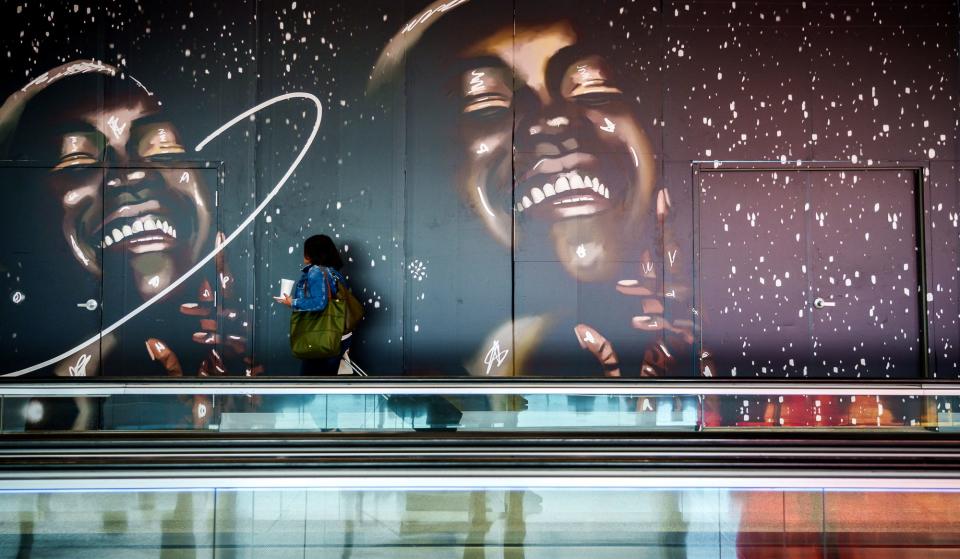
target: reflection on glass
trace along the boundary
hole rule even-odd
[[[697,387],[686,387],[645,395],[641,393],[597,394],[580,392],[574,387],[540,391],[460,393],[453,387],[450,393],[399,391],[377,394],[366,391],[326,391],[305,387],[295,394],[261,392],[255,386],[243,393],[206,394],[202,388],[188,388],[173,394],[127,391],[86,396],[70,395],[18,395],[3,396],[2,431],[87,431],[198,430],[233,432],[271,431],[292,432],[505,431],[529,432],[542,431],[629,431],[747,429],[819,429],[952,430],[958,428],[958,397],[948,391],[926,395],[910,389],[872,394],[869,390],[837,390],[821,395],[817,387],[781,395],[768,389],[750,393],[718,393],[711,388],[702,393]]]
[[[512,489],[405,490],[401,489],[355,490],[284,489],[236,490],[0,493],[0,555],[7,557],[329,557],[333,558],[460,557],[464,559],[622,557],[753,558],[784,557],[890,558],[953,557],[960,553],[960,522],[953,513],[960,504],[960,493],[951,490],[913,491],[904,489],[856,490],[641,489],[637,488],[580,489],[539,488],[535,491],[519,487]]]
[[[213,519],[214,515],[213,491],[116,492],[104,491],[90,492],[0,493],[0,556],[23,559],[49,557],[126,557],[155,556],[158,551],[161,557],[209,557],[214,545]]]

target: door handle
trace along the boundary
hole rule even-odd
[[[832,301],[826,301],[821,297],[817,297],[813,302],[813,306],[818,309],[821,309],[827,307],[835,307],[836,303]]]
[[[78,308],[84,308],[89,311],[95,311],[98,307],[98,302],[94,299],[90,299],[85,302],[76,304]]]

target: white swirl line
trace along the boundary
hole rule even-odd
[[[315,95],[304,92],[296,92],[281,95],[263,102],[238,115],[210,134],[196,146],[195,151],[199,152],[210,142],[234,125],[265,108],[280,102],[297,98],[310,100],[316,105],[317,111],[316,120],[309,136],[302,149],[284,175],[256,208],[223,242],[178,279],[133,310],[109,326],[101,330],[98,334],[69,350],[35,365],[13,372],[0,375],[4,377],[18,377],[51,365],[81,350],[117,329],[171,292],[207,264],[239,235],[265,208],[277,194],[299,165],[314,141],[322,120],[323,109],[319,100]]]

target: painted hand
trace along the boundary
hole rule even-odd
[[[237,301],[234,288],[235,281],[224,252],[219,252],[215,259],[219,292],[219,302],[208,279],[203,280],[198,291],[197,301],[182,304],[180,310],[184,315],[196,317],[199,323],[199,330],[192,334],[192,341],[210,348],[200,366],[197,374],[202,377],[211,376],[223,376],[234,373],[232,369],[243,368],[243,376],[252,377],[264,372],[262,366],[255,365],[247,353],[247,330],[250,324],[243,320],[238,311],[234,308]],[[218,245],[224,241],[223,232],[217,234],[216,240]]]
[[[236,300],[233,287],[234,279],[224,253],[220,252],[215,259],[220,302],[207,277],[203,279],[198,289],[196,302],[180,304],[180,313],[197,319],[199,328],[191,337],[192,341],[208,348],[196,369],[198,377],[224,376],[242,368],[243,376],[252,377],[263,373],[263,367],[255,364],[247,353],[247,343],[246,330],[248,325],[232,307]],[[161,364],[169,376],[183,377],[183,367],[176,353],[162,340],[152,338],[147,341],[147,349],[151,359]],[[208,424],[213,415],[213,399],[206,395],[196,394],[186,400],[191,407],[191,421],[195,427],[200,428]],[[251,394],[247,399],[252,407],[259,405],[260,398]],[[224,233],[218,233],[216,239],[218,245],[224,241]]]
[[[619,360],[616,353],[608,339],[591,326],[584,324],[578,324],[574,329],[578,341],[581,347],[594,355],[603,368],[604,376],[609,377],[621,377]]]

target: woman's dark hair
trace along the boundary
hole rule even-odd
[[[344,263],[336,246],[330,237],[326,235],[315,235],[306,239],[304,243],[304,254],[312,264],[333,268],[340,271]]]

